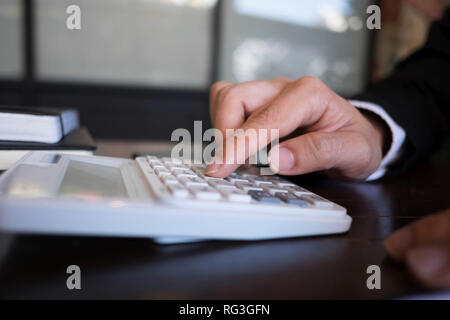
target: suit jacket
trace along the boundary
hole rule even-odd
[[[369,87],[365,93],[359,95],[354,99],[373,102],[382,106],[385,110],[406,132],[406,140],[402,148],[402,155],[389,170],[388,174],[401,172],[422,161],[440,146],[450,122],[450,8],[448,8],[442,19],[431,26],[427,42],[422,48],[397,66],[391,76]]]

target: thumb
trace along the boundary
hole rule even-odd
[[[269,156],[271,169],[275,172],[282,175],[296,175],[331,169],[336,169],[343,175],[348,178],[360,180],[365,178],[371,174],[376,168],[376,161],[372,161],[371,151],[368,142],[361,134],[351,131],[329,132],[311,132],[289,140],[285,141],[272,149]]]

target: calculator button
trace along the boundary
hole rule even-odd
[[[282,182],[287,180],[279,176],[275,175],[265,175],[267,176],[262,176],[263,179],[273,182]]]
[[[310,195],[304,195],[300,196],[301,199],[307,201],[311,204],[317,207],[326,208],[331,208],[333,205],[334,204],[321,197],[313,194],[308,194]]]
[[[157,175],[161,177],[161,176],[166,175],[171,175],[171,173],[167,168],[163,167],[157,167],[154,169]]]
[[[181,164],[177,164],[171,163],[167,164],[167,163],[165,164],[168,169],[172,171],[178,169],[182,170],[183,169],[189,170],[189,168]]]
[[[182,164],[182,160],[181,160],[177,158],[164,157],[160,159],[166,164]]]
[[[272,182],[267,180],[260,177],[256,177],[258,178],[251,178],[251,180],[250,181],[259,186],[268,185],[272,185]]]
[[[196,178],[197,176],[192,174],[186,173],[178,173],[174,175],[180,180],[183,178]]]
[[[182,163],[180,163],[167,161],[163,163],[165,164],[165,166],[169,168],[169,167],[173,167],[188,168]]]
[[[221,199],[221,194],[211,187],[207,186],[203,186],[205,187],[190,187],[189,189],[194,195],[197,199],[208,200],[217,200]]]
[[[209,177],[211,176],[198,175],[202,178],[208,181],[227,181],[227,180],[223,178]]]
[[[229,176],[229,177],[236,178],[241,178],[242,176],[236,172],[232,172]]]
[[[285,187],[285,189],[298,196],[306,194],[310,194],[312,193],[303,188],[296,185],[295,186],[291,186]]]
[[[242,177],[229,177],[227,178],[226,179],[226,180],[232,183],[249,183],[249,180]]]
[[[279,198],[285,202],[289,204],[297,205],[302,207],[306,207],[308,204],[308,202],[291,193],[285,192],[281,193],[275,193],[275,196]]]
[[[265,176],[262,178],[273,183],[274,184],[281,186],[296,186],[295,184],[285,179],[278,176]]]
[[[240,174],[236,172],[231,173],[228,177],[228,178],[236,180],[243,180],[248,181],[249,179]]]
[[[275,193],[288,193],[288,190],[282,188],[278,186],[272,185],[262,185],[262,188],[267,192],[273,195],[275,195]]]
[[[245,192],[241,190],[237,189],[233,189],[228,188],[224,189],[220,189],[220,191],[224,197],[230,201],[235,202],[240,202],[247,203],[251,201],[252,197]]]
[[[247,182],[239,182],[235,184],[238,188],[243,190],[246,191],[251,191],[249,190],[258,191],[263,191],[263,189],[262,188],[255,185],[251,183]]]
[[[179,182],[176,177],[175,177],[171,175],[165,175],[161,177],[161,179],[164,183],[164,184],[168,185],[169,184],[179,184]]]
[[[280,199],[276,197],[275,197],[269,193],[264,191],[258,191],[252,190],[247,193],[256,200],[260,202],[269,203],[280,203]]]
[[[244,178],[249,180],[253,179],[257,179],[261,177],[259,176],[254,174],[248,173],[243,172],[243,173],[240,174],[240,176]]]
[[[164,164],[162,162],[158,161],[151,161],[153,162],[149,162],[150,166],[154,169],[159,168],[165,168]]]
[[[181,177],[180,180],[184,185],[189,187],[192,186],[208,186],[208,183],[205,181],[197,177]]]
[[[197,175],[195,173],[188,169],[182,169],[178,168],[173,170],[172,171],[173,175],[177,176],[178,178],[185,177],[197,177]]]
[[[146,158],[149,163],[153,163],[157,162],[160,163],[160,162],[159,158],[158,158],[154,156],[147,156],[147,158]]]
[[[186,188],[179,184],[171,184],[167,186],[167,187],[174,197],[181,198],[185,198],[189,197],[189,192]]]
[[[281,187],[296,187],[296,185],[295,184],[290,182],[286,180],[287,181],[277,181],[276,184],[277,185]]]
[[[236,189],[236,186],[231,183],[227,181],[226,181],[210,180],[212,181],[208,181],[211,186],[217,189],[227,188]]]

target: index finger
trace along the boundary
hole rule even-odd
[[[213,85],[211,89],[210,104],[210,111],[213,125],[222,132],[225,137],[226,129],[234,129],[238,128],[244,123],[246,118],[256,110],[268,104],[279,95],[282,90],[291,80],[286,78],[278,78],[268,81],[254,81],[235,84],[226,82],[219,82]]]

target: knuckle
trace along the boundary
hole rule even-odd
[[[292,85],[294,90],[297,90],[301,92],[306,92],[309,100],[308,102],[314,104],[327,104],[327,101],[329,101],[333,95],[331,94],[332,92],[320,79],[313,77],[309,76],[305,76],[298,79]]]
[[[222,87],[217,93],[217,97],[218,107],[219,109],[228,103],[232,96],[232,92],[233,90],[232,86],[225,86],[227,87]]]
[[[267,128],[272,123],[278,123],[276,117],[277,113],[275,111],[274,113],[274,108],[269,107],[259,110],[251,115],[249,119],[253,125],[254,126],[260,128]]]
[[[220,97],[222,92],[232,84],[224,81],[220,81],[213,84],[210,89],[209,97],[211,102],[217,102]]]
[[[223,95],[223,99],[230,100],[236,98],[238,94],[238,87],[236,86],[228,86],[222,90]]]
[[[309,76],[305,76],[300,78],[295,82],[296,86],[300,86],[304,88],[316,89],[320,89],[324,87],[324,86],[323,82],[319,79],[315,77]]]
[[[222,89],[222,88],[226,87],[224,83],[222,82],[215,82],[211,87],[209,93],[209,97],[210,107],[215,109],[218,97],[219,94]]]
[[[220,82],[215,82],[211,87],[210,92],[213,94],[218,93],[222,88],[227,86],[230,83],[223,81],[218,81]]]
[[[289,78],[285,77],[277,77],[272,80],[272,81],[285,84],[286,83],[294,82],[293,81],[293,80]]]
[[[223,112],[225,109],[227,113],[229,109],[234,106],[241,100],[241,97],[239,93],[239,87],[235,85],[231,85],[224,88],[218,93],[218,107],[217,107],[219,112]]]

